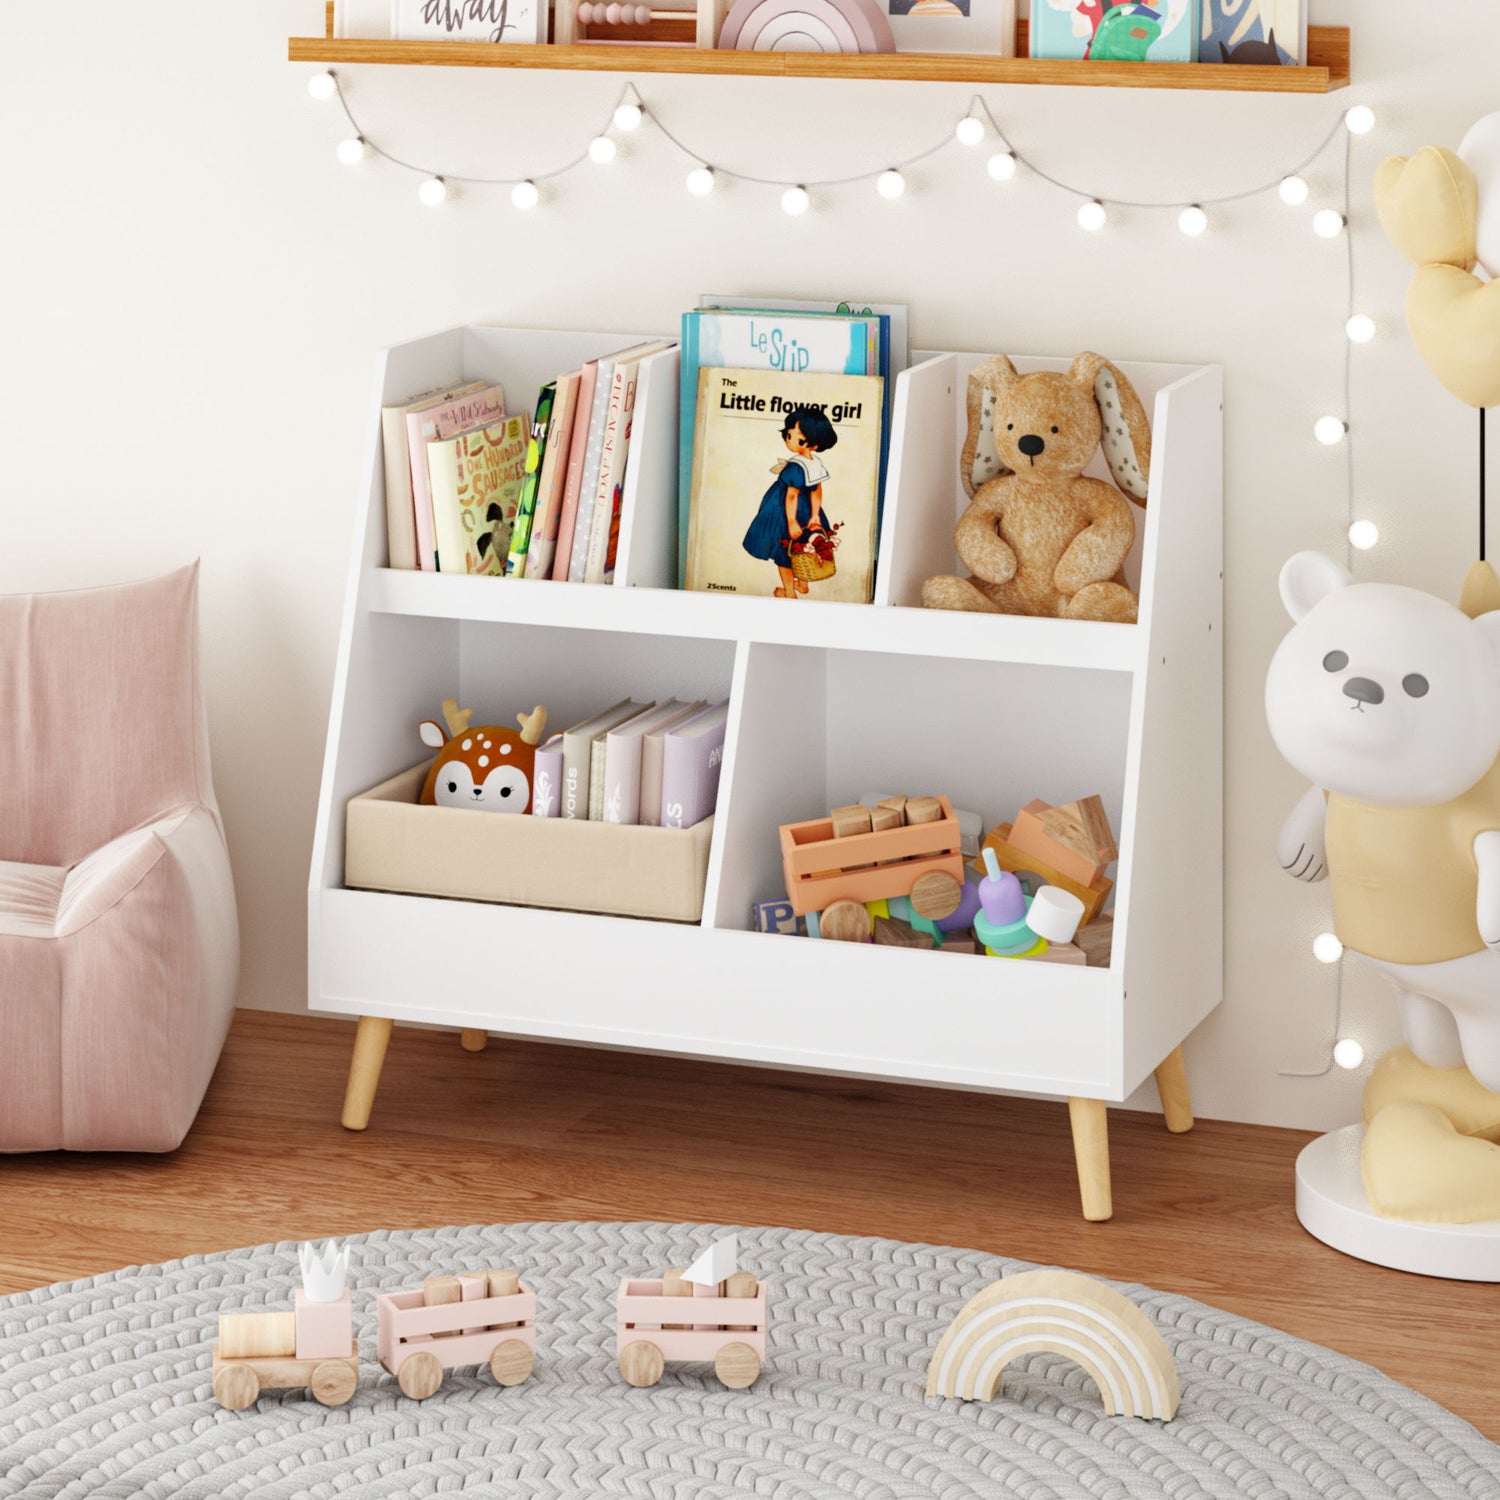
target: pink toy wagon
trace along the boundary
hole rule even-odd
[[[617,1349],[620,1373],[633,1387],[655,1386],[667,1361],[700,1361],[713,1363],[717,1377],[729,1389],[747,1388],[758,1376],[765,1354],[768,1324],[766,1283],[745,1273],[742,1280],[754,1285],[754,1295],[716,1295],[714,1290],[698,1288],[692,1297],[663,1295],[663,1280],[622,1279],[617,1300]]]
[[[444,1370],[467,1365],[487,1364],[495,1380],[504,1387],[523,1383],[533,1370],[535,1345],[535,1296],[510,1272],[502,1283],[498,1274],[458,1275],[462,1298],[427,1306],[423,1287],[378,1295],[378,1356],[385,1369],[396,1376],[403,1394],[423,1401],[440,1389]],[[512,1285],[517,1289],[505,1295],[494,1295],[498,1288]]]

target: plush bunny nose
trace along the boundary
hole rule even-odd
[[[1045,442],[1040,436],[1033,434],[1025,434],[1019,440],[1017,446],[1022,454],[1034,459],[1045,450]]]
[[[1354,677],[1344,683],[1342,689],[1343,693],[1360,703],[1379,704],[1383,702],[1384,694],[1383,689],[1372,680],[1361,677]]]

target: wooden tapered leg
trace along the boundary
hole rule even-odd
[[[358,1023],[342,1115],[342,1125],[349,1130],[364,1130],[368,1125],[393,1024],[391,1019],[362,1015]]]
[[[1083,1215],[1089,1221],[1104,1221],[1112,1218],[1112,1202],[1106,1105],[1102,1100],[1070,1097],[1068,1102]]]
[[[1155,1076],[1163,1109],[1166,1126],[1173,1133],[1185,1133],[1193,1128],[1194,1120],[1188,1083],[1181,1046],[1173,1050],[1155,1070]]]
[[[487,1031],[482,1028],[463,1028],[461,1032],[461,1044],[464,1050],[473,1053],[483,1052],[486,1048],[488,1037]]]

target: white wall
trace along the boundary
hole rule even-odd
[[[1308,213],[1335,188],[1337,150],[1311,172],[1316,204],[1296,213],[1270,195],[1217,211],[1203,240],[1184,240],[1170,214],[1118,211],[1100,236],[1076,230],[1072,203],[1032,177],[994,186],[977,155],[955,145],[913,173],[909,199],[891,206],[866,187],[837,191],[799,223],[781,214],[774,192],[737,188],[700,202],[681,189],[687,163],[648,127],[608,170],[586,165],[552,189],[542,212],[516,214],[503,190],[472,190],[436,213],[418,207],[411,179],[380,163],[349,171],[334,162],[338,107],[310,102],[284,39],[322,30],[322,0],[232,6],[160,0],[149,6],[6,6],[0,17],[0,136],[5,308],[0,350],[0,590],[44,589],[136,577],[204,556],[204,625],[216,779],[229,824],[245,937],[243,1004],[290,1010],[304,1005],[304,890],[359,447],[366,434],[373,352],[386,343],[464,320],[665,331],[699,290],[759,290],[910,301],[920,345],[1067,354],[1088,346],[1119,358],[1223,363],[1227,375],[1229,968],[1226,1001],[1189,1044],[1199,1113],[1289,1124],[1338,1124],[1356,1112],[1359,1079],[1281,1080],[1278,1069],[1321,1065],[1334,979],[1308,956],[1327,898],[1281,879],[1272,856],[1273,829],[1300,788],[1269,743],[1259,702],[1264,668],[1282,628],[1274,576],[1290,550],[1342,545],[1343,458],[1311,441],[1311,419],[1342,402],[1343,246],[1313,237]],[[1473,552],[1474,420],[1428,377],[1399,330],[1405,269],[1378,236],[1367,185],[1379,158],[1429,141],[1455,143],[1469,122],[1498,104],[1492,80],[1500,19],[1492,0],[1446,0],[1440,26],[1395,3],[1314,3],[1320,22],[1356,21],[1353,89],[1327,98],[1022,88],[985,91],[1016,145],[1050,172],[1122,198],[1203,197],[1260,183],[1295,162],[1351,101],[1370,102],[1381,126],[1354,146],[1357,302],[1380,320],[1379,341],[1354,353],[1354,452],[1360,511],[1379,520],[1384,542],[1358,570],[1453,592]],[[644,77],[640,91],[673,129],[715,159],[760,175],[813,178],[884,166],[947,133],[973,91],[964,86]],[[350,99],[368,134],[402,155],[453,173],[532,173],[576,155],[616,101],[619,77],[371,68],[349,73]],[[1349,1029],[1373,1054],[1396,1038],[1393,1010],[1375,984],[1351,972]]]

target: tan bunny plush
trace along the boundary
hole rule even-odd
[[[1122,622],[1137,620],[1137,597],[1125,584],[1121,568],[1135,537],[1135,515],[1121,492],[1145,506],[1148,488],[1151,437],[1145,409],[1132,386],[1114,365],[1095,353],[1081,353],[1066,373],[1044,371],[1021,376],[1003,354],[981,362],[970,375],[967,396],[968,428],[960,462],[962,481],[971,501],[955,530],[955,550],[974,577],[939,576],[927,580],[921,593],[924,607]],[[1082,475],[1102,444],[1114,485]]]

